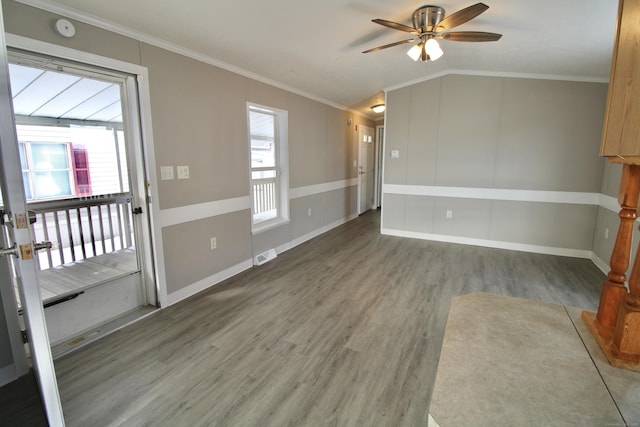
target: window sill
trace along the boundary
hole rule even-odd
[[[252,227],[252,235],[257,235],[281,226],[290,223],[290,219],[278,218],[259,224],[254,224]]]

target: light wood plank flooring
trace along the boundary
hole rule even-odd
[[[272,262],[245,272],[205,292],[166,309],[55,361],[67,426],[425,426],[450,302],[452,296],[480,291],[544,301],[595,310],[604,276],[589,260],[560,257],[383,236],[379,235],[379,212],[371,212],[282,254]]]

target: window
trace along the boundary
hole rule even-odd
[[[251,171],[252,217],[253,231],[258,232],[280,224],[289,220],[288,203],[288,167],[287,144],[287,113],[283,111],[270,109],[254,105],[248,105],[249,136]]]
[[[26,197],[28,201],[34,201],[118,194],[129,191],[127,173],[127,165],[124,147],[124,134],[122,130],[103,126],[89,126],[70,124],[54,126],[46,126],[17,124],[20,158]]]
[[[71,184],[73,182],[71,174],[72,170],[68,153],[68,144],[60,143],[20,143],[20,155],[25,193],[28,200],[39,199],[61,198],[73,195]]]

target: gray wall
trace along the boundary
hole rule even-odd
[[[604,161],[598,156],[607,94],[607,84],[512,78],[451,75],[391,91],[387,95],[384,185],[409,186],[391,190],[386,187],[383,202],[383,230],[392,234],[420,236],[427,234],[448,238],[479,239],[490,242],[585,251],[591,251],[599,206],[592,204],[553,203],[549,200],[535,201],[524,196],[519,200],[504,200],[473,194],[488,189],[516,190],[507,198],[518,198],[526,190],[540,191],[600,193]],[[447,188],[462,187],[466,189],[466,198],[450,197]],[[399,150],[400,156],[397,160],[390,157],[391,150]],[[446,219],[446,210],[454,212],[452,219]],[[441,192],[432,195],[434,186]]]
[[[609,209],[601,207],[598,208],[594,233],[593,248],[594,255],[598,257],[603,263],[602,267],[605,271],[609,271],[608,265],[615,241],[619,225],[619,215],[620,206],[612,199],[617,199],[619,190],[622,171],[622,165],[607,162],[604,167],[601,192],[605,196],[610,198],[611,205]],[[640,221],[636,221],[631,250],[630,265],[626,273],[629,275],[635,258],[640,240]]]
[[[212,211],[211,216],[195,220],[187,219],[162,226],[161,235],[165,246],[154,248],[164,256],[168,293],[177,292],[251,259],[253,255],[274,247],[284,247],[356,215],[356,192],[351,180],[358,177],[353,163],[357,158],[357,125],[375,126],[374,122],[358,115],[225,70],[164,49],[76,21],[77,33],[73,39],[62,38],[54,32],[53,25],[58,16],[14,1],[3,1],[3,8],[7,32],[148,67],[156,169],[148,172],[159,177],[161,165],[189,165],[190,180],[157,181],[159,198],[156,202],[161,211],[170,209],[174,212],[193,206],[207,206],[249,196],[249,153],[247,137],[247,101],[289,111],[290,189],[312,186],[321,187],[315,193],[291,200],[291,222],[283,226],[255,236],[251,234],[250,210],[245,208],[222,213]],[[209,250],[210,236],[217,236],[218,247],[214,253]],[[335,185],[322,190],[323,184],[345,181],[345,188],[335,189]],[[307,208],[312,208],[313,216],[307,216]]]

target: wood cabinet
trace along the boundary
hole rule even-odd
[[[620,0],[618,22],[610,80],[601,151],[601,155],[608,157],[610,161],[619,163],[640,164],[640,0]]]

